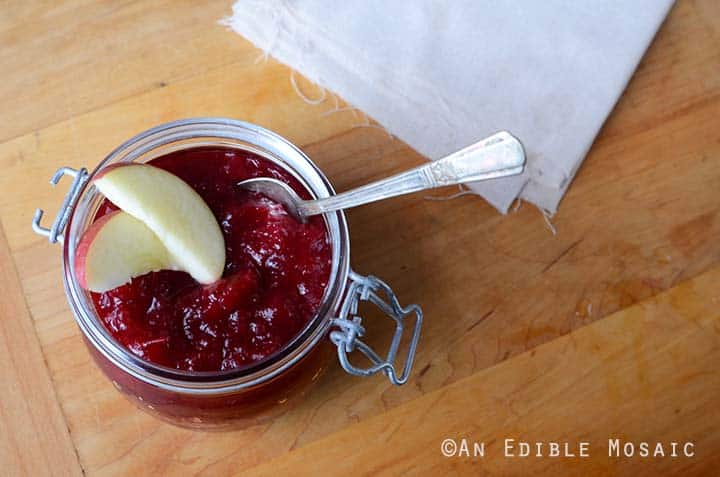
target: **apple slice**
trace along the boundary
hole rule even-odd
[[[129,282],[131,278],[162,269],[176,269],[165,247],[153,231],[141,221],[122,211],[115,211],[105,215],[93,223],[82,237],[76,250],[75,261],[75,272],[78,280],[83,288],[96,292],[104,292]]]
[[[212,212],[201,196],[185,182],[175,175],[162,169],[146,164],[124,164],[111,166],[101,171],[94,181],[95,186],[112,202],[121,209],[141,221],[155,233],[167,250],[171,261],[187,272],[197,281],[204,284],[212,283],[221,277],[225,266],[225,246],[222,232]]]

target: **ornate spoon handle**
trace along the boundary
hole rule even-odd
[[[298,211],[305,216],[315,215],[348,208],[418,191],[468,182],[480,181],[519,174],[523,171],[525,163],[524,149],[520,141],[507,132],[503,131],[441,159],[396,175],[329,197],[317,200],[303,201],[298,204]]]

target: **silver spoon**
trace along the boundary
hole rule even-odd
[[[329,197],[312,200],[302,200],[293,189],[283,182],[275,179],[262,177],[244,180],[238,183],[239,187],[262,194],[284,205],[289,213],[301,222],[306,222],[307,217],[348,208],[418,191],[468,182],[481,181],[520,174],[523,170],[526,160],[523,146],[516,138],[507,132],[502,131],[463,149],[443,158],[378,181]]]

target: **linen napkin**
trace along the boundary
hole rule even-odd
[[[237,0],[232,16],[222,21],[269,54],[373,117],[387,130],[430,159],[439,158],[503,129],[511,132],[523,142],[528,156],[527,169],[521,176],[467,185],[504,213],[518,196],[553,214],[604,121],[606,119],[671,6],[674,0],[450,0],[369,0],[340,2],[332,0]]]

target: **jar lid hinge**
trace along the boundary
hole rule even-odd
[[[78,170],[68,167],[62,167],[55,172],[50,181],[53,186],[57,185],[65,174],[74,178],[60,208],[50,228],[45,227],[40,224],[44,213],[43,209],[36,209],[33,219],[32,224],[33,231],[40,235],[47,236],[50,243],[62,242],[64,230],[79,196],[80,192],[87,181],[88,175],[87,169],[83,168]]]

